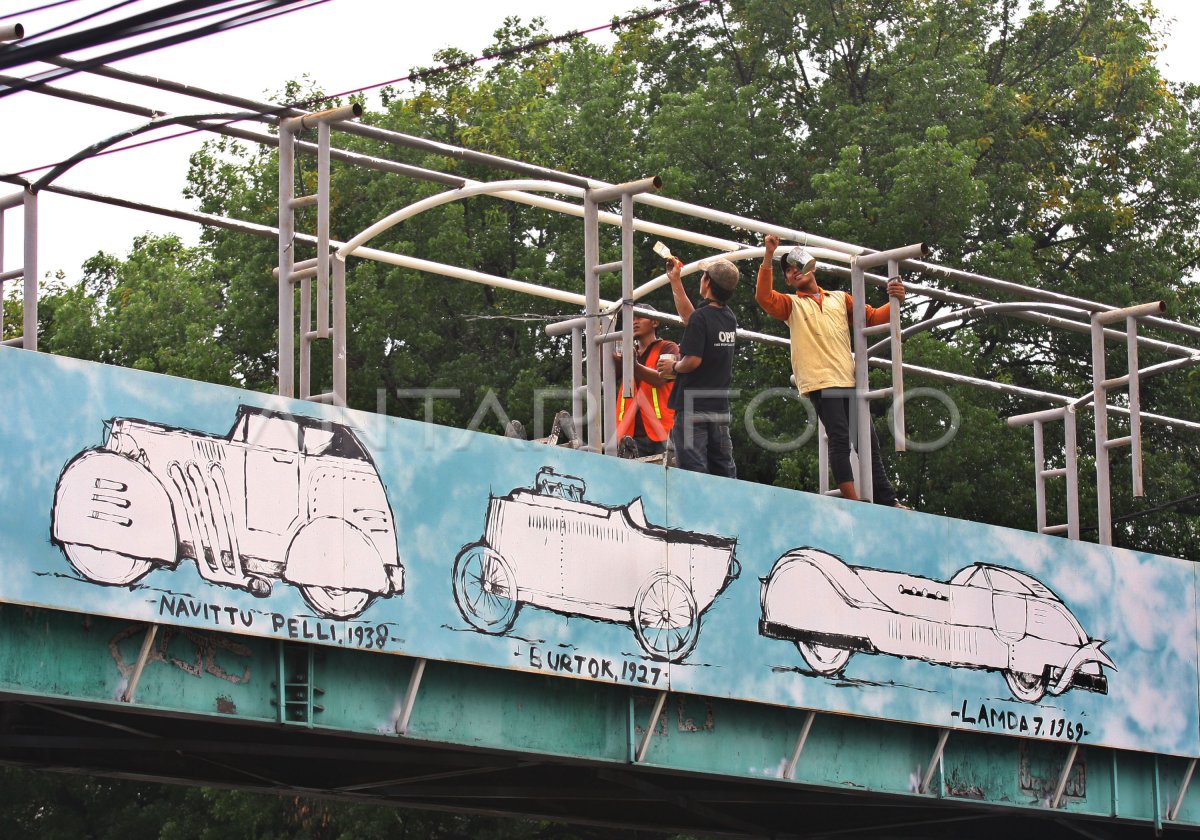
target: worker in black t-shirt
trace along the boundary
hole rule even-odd
[[[678,377],[668,403],[675,413],[675,422],[671,434],[677,466],[683,469],[736,478],[730,431],[730,389],[737,325],[735,314],[727,304],[739,282],[739,271],[730,260],[719,258],[705,262],[700,282],[701,304],[694,308],[683,286],[681,278],[681,262],[673,258],[667,273],[677,310],[686,325],[680,348],[681,359],[674,361],[659,358],[658,368],[661,373]]]

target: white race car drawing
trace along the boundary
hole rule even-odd
[[[1114,663],[1101,648],[1105,641],[1090,639],[1073,614],[1053,591],[1026,573],[982,562],[962,568],[947,583],[907,574],[853,566],[822,550],[806,547],[784,553],[761,583],[760,635],[794,642],[811,670],[824,676],[840,675],[855,651],[918,659],[937,664],[1002,672],[1013,697],[1028,703],[1038,702],[1047,692],[1056,696],[1073,687],[1106,694],[1108,683],[1102,666],[1116,670]]]
[[[55,491],[51,536],[77,571],[93,583],[128,585],[158,567],[175,568],[181,559],[193,559],[202,578],[213,583],[242,589],[264,598],[277,578],[297,586],[310,606],[322,616],[343,619],[361,614],[376,597],[402,593],[404,580],[391,509],[373,460],[349,427],[336,423],[241,405],[231,431],[222,437],[125,417],[106,422],[107,438],[101,447],[80,452],[64,467]]]
[[[548,466],[538,472],[533,489],[519,488],[502,497],[490,496],[483,540],[464,546],[455,559],[453,582],[455,600],[464,618],[478,631],[500,635],[512,629],[521,604],[529,604],[565,614],[630,624],[641,647],[654,659],[678,663],[689,655],[695,646],[703,613],[740,571],[734,553],[737,540],[648,524],[639,498],[616,508],[584,501],[585,485],[581,479],[556,473]]]

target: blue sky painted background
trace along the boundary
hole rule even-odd
[[[0,381],[5,382],[12,410],[0,415],[0,551],[7,573],[0,578],[0,601],[272,637],[272,614],[325,626],[387,628],[386,652],[510,668],[547,670],[547,652],[609,663],[616,675],[627,662],[661,670],[657,687],[675,691],[949,727],[982,728],[951,713],[984,708],[1083,725],[1083,743],[1200,757],[1196,574],[1189,562],[928,515],[848,503],[812,494],[699,475],[545,446],[0,347]],[[292,586],[278,581],[269,599],[204,581],[190,561],[154,571],[130,586],[101,586],[81,578],[50,539],[50,510],[59,473],[75,454],[103,443],[103,421],[130,416],[208,434],[226,434],[242,403],[330,419],[351,426],[372,454],[391,502],[406,579],[404,595],[376,601],[361,617],[345,622],[318,619]],[[1107,696],[1075,689],[1033,705],[1014,700],[1001,674],[880,655],[856,654],[839,678],[808,674],[794,644],[758,635],[760,579],[787,550],[816,546],[850,564],[944,580],[977,561],[1023,570],[1053,590],[1116,663]],[[455,606],[451,572],[457,552],[483,535],[489,497],[532,485],[540,467],[585,478],[588,501],[614,507],[641,497],[649,523],[735,538],[740,575],[704,613],[697,648],[680,664],[649,660],[629,625],[523,606],[510,633],[498,637],[474,631]],[[160,612],[164,596],[252,613],[251,628]],[[611,551],[563,562],[615,565]]]

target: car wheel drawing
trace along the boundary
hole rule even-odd
[[[70,563],[84,576],[97,582],[114,585],[128,584],[137,581],[155,567],[150,561],[140,558],[130,557],[111,550],[101,549],[90,546],[71,543],[63,545],[63,549]]]
[[[846,649],[814,643],[795,641],[796,646],[801,656],[813,671],[823,676],[829,676],[836,675],[842,672],[851,658],[853,651]]]
[[[1066,604],[1042,582],[1022,571],[980,562],[957,571],[947,583],[904,573],[846,565],[840,558],[816,548],[803,547],[785,553],[761,582],[760,635],[792,641],[813,673],[825,677],[840,675],[855,652],[919,659],[933,664],[1000,672],[1015,700],[1035,704],[1048,694],[1056,696],[1074,687],[1106,695],[1109,681],[1104,669],[1117,670],[1102,641],[1089,638]]]
[[[639,644],[657,658],[669,661],[676,661],[686,658],[696,644],[700,627],[700,615],[695,598],[683,580],[669,572],[662,571],[651,576],[638,591],[633,604],[633,628]]]
[[[464,548],[456,557],[453,575],[454,597],[462,615],[478,630],[492,634],[502,634],[511,629],[520,606],[517,597],[515,577],[507,561],[483,543],[475,543]]]

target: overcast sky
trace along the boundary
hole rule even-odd
[[[550,0],[455,0],[451,3],[381,3],[376,0],[335,0],[264,22],[120,62],[119,68],[255,99],[271,98],[288,81],[307,73],[327,92],[339,92],[398,78],[415,66],[430,65],[434,51],[451,45],[475,55],[486,46],[505,15],[545,16],[550,33],[591,29],[650,3],[646,0],[593,0],[584,4]],[[0,150],[0,172],[16,172],[57,162],[93,142],[144,122],[141,118],[72,103],[30,92],[0,98],[0,126],[5,134]],[[74,280],[83,261],[101,249],[125,257],[134,236],[147,231],[181,233],[189,243],[197,240],[198,228],[190,223],[43,193],[39,202],[39,273],[63,270]],[[58,184],[170,207],[193,209],[181,195],[189,157],[205,136],[193,135],[86,161],[58,180]],[[1155,0],[1166,18],[1175,18],[1162,63],[1169,79],[1200,82],[1200,0]],[[177,114],[210,112],[211,104],[81,74],[56,84]],[[27,36],[110,4],[110,0],[77,0],[61,7],[21,17]],[[6,213],[4,271],[21,264],[21,227],[18,213]],[[0,15],[42,4],[28,0],[0,0]],[[45,66],[17,67],[13,75],[28,75]],[[17,188],[0,182],[0,196]],[[592,37],[611,44],[611,36],[602,33]]]

